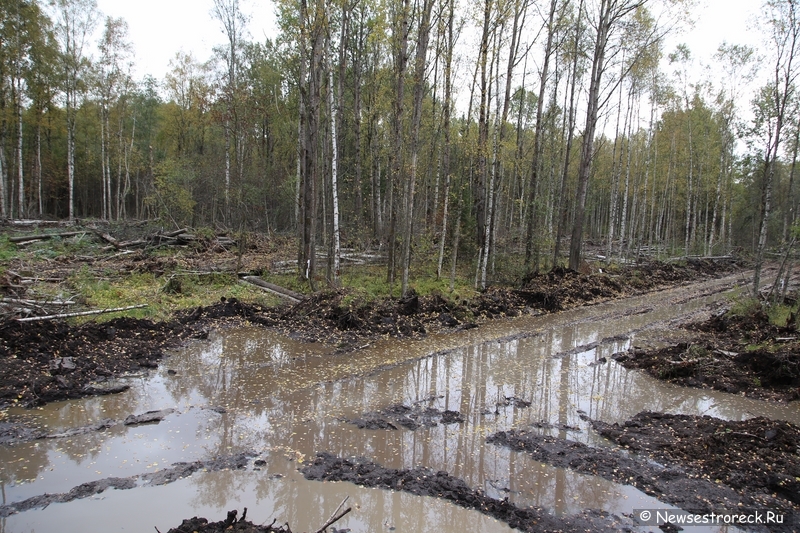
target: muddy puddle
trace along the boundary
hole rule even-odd
[[[381,340],[351,355],[332,355],[334,349],[316,344],[303,344],[255,327],[216,332],[169,357],[153,374],[128,378],[131,388],[126,393],[48,405],[32,411],[12,410],[11,416],[23,417],[49,435],[111,419],[103,430],[0,447],[0,484],[3,505],[48,493],[64,493],[81,484],[107,478],[134,478],[133,488],[107,491],[67,503],[56,503],[0,518],[1,533],[101,530],[166,531],[192,515],[222,520],[228,510],[248,507],[248,518],[256,523],[289,522],[293,531],[315,531],[347,495],[354,510],[335,525],[353,532],[398,531],[511,531],[506,524],[437,499],[340,483],[307,482],[297,469],[323,450],[342,457],[361,456],[390,468],[426,467],[444,471],[495,498],[507,498],[519,506],[538,506],[562,516],[590,508],[623,515],[637,508],[671,508],[631,487],[539,463],[522,454],[484,442],[490,433],[519,427],[602,447],[608,444],[590,428],[588,418],[618,423],[644,410],[710,415],[735,421],[759,415],[800,423],[798,404],[780,406],[718,392],[674,387],[616,364],[610,356],[636,343],[655,343],[671,334],[677,322],[725,298],[734,277],[546,316],[513,319],[447,336],[433,336],[420,340]],[[361,429],[347,421],[395,404],[462,413],[464,422],[421,426],[417,429]],[[171,483],[155,486],[143,476],[182,462],[199,461],[253,451],[245,469],[216,471],[201,470]],[[128,415],[173,408],[160,422],[128,426],[121,423]]]

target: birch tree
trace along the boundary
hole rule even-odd
[[[214,0],[212,15],[219,21],[222,26],[228,42],[224,54],[226,65],[225,88],[224,92],[226,109],[224,120],[225,161],[225,187],[225,220],[231,223],[230,198],[231,194],[232,154],[239,151],[231,144],[236,142],[238,129],[235,105],[236,101],[238,76],[240,65],[240,55],[239,51],[242,45],[247,18],[241,10],[239,0]]]
[[[795,96],[795,83],[799,70],[797,53],[800,53],[800,19],[797,6],[793,0],[768,0],[764,5],[764,13],[774,56],[774,63],[769,83],[762,88],[755,102],[755,120],[754,129],[763,142],[761,199],[760,204],[761,209],[753,284],[753,294],[757,297],[759,290],[762,264],[767,242],[768,221],[771,215],[773,182],[783,130],[792,100]]]
[[[405,222],[403,241],[401,294],[405,296],[408,291],[409,275],[411,256],[411,243],[413,239],[413,217],[420,143],[419,139],[425,79],[427,50],[429,42],[431,14],[434,0],[422,0],[421,10],[418,27],[414,65],[414,84],[410,147],[411,155],[409,174],[405,186],[404,216]]]
[[[95,0],[55,0],[56,14],[56,34],[60,48],[67,128],[67,148],[68,204],[68,218],[73,221],[75,217],[75,142],[77,101],[85,85],[85,77],[88,67],[88,60],[84,54],[84,49],[97,21],[99,14]]]
[[[574,206],[575,210],[571,237],[569,267],[577,270],[581,265],[586,199],[595,151],[594,141],[601,110],[606,104],[617,86],[622,80],[623,76],[608,84],[607,75],[610,66],[615,65],[627,44],[622,33],[627,23],[635,24],[637,12],[644,9],[649,0],[599,0],[594,2],[593,15],[589,15],[589,27],[594,30],[592,59],[586,113]],[[647,33],[640,33],[637,50],[633,53],[627,70],[633,67],[640,53],[661,37],[654,24]]]

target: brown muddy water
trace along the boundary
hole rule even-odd
[[[64,493],[82,483],[112,477],[127,477],[157,471],[178,462],[202,460],[252,450],[265,462],[236,471],[199,472],[173,483],[153,487],[140,480],[132,490],[108,490],[92,497],[31,510],[0,519],[0,533],[112,531],[166,531],[192,515],[221,521],[228,510],[248,507],[248,518],[256,523],[288,522],[294,531],[315,531],[347,495],[354,511],[335,525],[353,532],[418,532],[509,531],[508,525],[437,499],[337,483],[306,481],[296,469],[322,450],[341,456],[360,456],[394,469],[422,466],[445,471],[496,498],[507,497],[519,506],[535,505],[562,516],[590,507],[624,515],[636,508],[671,508],[634,488],[535,462],[522,454],[484,443],[485,436],[500,430],[540,427],[541,432],[598,446],[608,445],[583,418],[620,422],[643,410],[709,415],[737,420],[759,415],[800,423],[799,404],[775,405],[723,393],[670,386],[616,364],[610,356],[634,344],[655,343],[671,335],[675,324],[725,298],[738,278],[732,277],[551,315],[494,322],[474,330],[416,340],[381,340],[353,354],[333,355],[331,347],[299,343],[263,329],[247,328],[219,331],[170,356],[155,373],[127,378],[132,388],[123,394],[53,404],[33,411],[12,411],[51,433],[157,409],[176,409],[157,425],[117,426],[69,438],[43,439],[0,449],[0,487],[3,505],[47,493]],[[344,421],[398,403],[459,411],[467,418],[463,423],[408,430],[362,430]],[[531,402],[530,407],[516,407],[505,399],[516,398]]]

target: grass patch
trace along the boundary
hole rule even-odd
[[[222,297],[233,298],[268,306],[279,303],[279,299],[250,285],[239,283],[233,274],[216,273],[208,275],[184,274],[176,271],[170,275],[157,277],[151,273],[135,273],[120,279],[97,278],[85,266],[69,279],[70,284],[79,293],[83,304],[92,309],[103,309],[129,306],[145,303],[149,306],[145,308],[128,311],[124,315],[139,318],[149,318],[155,320],[167,320],[177,310],[218,303]],[[75,320],[79,322],[90,320],[104,321],[113,318],[117,314],[110,314]],[[165,286],[177,283],[179,290],[173,291],[164,291]]]
[[[739,295],[732,297],[732,303],[726,315],[733,317],[738,316],[752,316],[763,310],[762,303],[756,297]]]
[[[15,244],[10,242],[7,235],[2,235],[0,238],[0,261],[4,262],[9,261],[19,256],[18,248]],[[2,270],[5,270],[5,267],[2,267]]]
[[[790,325],[790,322],[793,318],[793,313],[796,313],[797,309],[793,307],[782,304],[775,304],[767,308],[767,314],[769,318],[769,322],[774,325],[780,327],[786,327]]]

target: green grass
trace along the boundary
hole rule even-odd
[[[2,235],[0,238],[0,262],[6,262],[16,258],[19,256],[19,252],[17,246],[9,241],[8,236]]]
[[[750,316],[762,311],[762,303],[754,297],[741,294],[731,296],[731,306],[727,313],[728,316]]]
[[[200,276],[193,274],[183,274],[179,272],[157,277],[150,273],[135,273],[119,279],[111,279],[97,278],[84,267],[70,278],[70,284],[81,296],[82,302],[92,309],[102,309],[131,306],[146,303],[148,307],[125,312],[126,316],[164,320],[169,318],[175,310],[209,305],[219,302],[221,297],[232,298],[263,305],[274,305],[279,302],[278,298],[249,285],[240,283],[233,274],[216,274]],[[180,280],[180,291],[171,293],[163,290],[171,278]],[[90,319],[107,320],[116,315],[110,314]]]
[[[38,283],[29,288],[29,297],[70,300],[80,304],[80,309],[104,309],[131,306],[146,303],[149,307],[124,312],[125,316],[160,320],[169,319],[176,310],[219,303],[221,296],[264,305],[274,305],[285,303],[281,299],[250,284],[242,283],[232,273],[216,273],[199,275],[188,272],[192,251],[167,247],[136,252],[156,261],[164,272],[128,273],[124,260],[111,262],[94,261],[117,255],[89,232],[84,235],[65,238],[56,237],[22,246],[9,242],[7,234],[0,236],[0,275],[7,267],[18,271],[24,276],[32,276],[41,271],[55,271],[52,277],[59,278],[72,269],[65,283]],[[437,295],[448,301],[460,304],[477,295],[474,288],[475,262],[465,260],[470,254],[463,249],[454,288],[450,290],[450,263],[446,260],[442,279],[436,279],[436,265],[438,250],[434,243],[423,240],[415,247],[409,286],[420,296]],[[342,305],[352,307],[371,304],[387,297],[400,297],[402,271],[397,269],[394,284],[387,283],[387,265],[354,265],[344,264],[339,286],[344,294]],[[496,258],[496,274],[489,274],[490,281],[501,284],[516,282],[524,271],[521,257],[511,255]],[[310,286],[293,271],[285,274],[262,272],[262,279],[306,295],[310,292]],[[275,247],[267,252],[276,256],[291,249],[291,242],[273,242]],[[116,313],[78,318],[74,321],[106,320],[120,315]],[[124,226],[109,231],[121,239],[130,237],[132,232]],[[218,262],[227,270],[235,263],[235,259],[223,256]],[[323,291],[330,287],[326,279],[319,279],[316,288]],[[194,234],[213,236],[213,231],[198,229]],[[319,264],[319,276],[325,276],[325,264]],[[145,231],[137,227],[136,235]]]
[[[767,313],[770,323],[779,327],[787,327],[792,317],[792,314],[797,312],[797,306],[789,306],[782,304],[775,304],[767,308]]]

